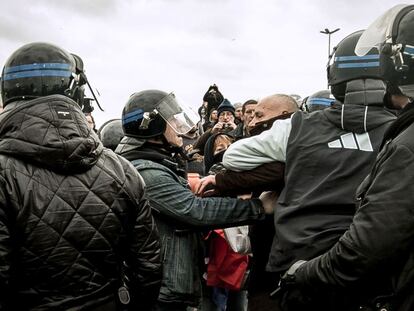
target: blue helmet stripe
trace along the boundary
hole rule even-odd
[[[309,104],[312,105],[322,105],[329,106],[335,101],[334,99],[318,98],[313,98],[309,100]]]
[[[365,62],[363,63],[343,63],[337,64],[337,67],[340,68],[352,68],[369,67],[379,67],[379,62]]]
[[[122,118],[122,123],[123,125],[136,121],[140,119],[142,119],[143,115],[144,115],[144,111],[142,109],[138,109],[138,110],[133,111],[124,115]]]
[[[25,71],[6,74],[4,75],[3,79],[4,81],[18,79],[22,78],[39,77],[55,76],[56,77],[70,77],[72,73],[71,71],[67,70],[32,70],[30,71]]]
[[[380,56],[378,55],[380,54],[370,54],[372,55],[358,56],[341,56],[335,57],[335,62],[350,61],[367,60],[378,60]]]
[[[404,54],[406,54],[413,55],[414,53],[414,47],[412,46],[406,45],[404,49]]]
[[[30,70],[70,70],[70,64],[64,63],[33,63],[35,64],[31,64],[21,65],[5,68],[5,74],[14,72],[18,72]]]

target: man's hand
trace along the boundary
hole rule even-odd
[[[216,133],[222,130],[223,128],[223,124],[225,124],[221,122],[217,122],[214,126],[211,131],[213,132],[211,133]]]
[[[265,191],[267,192],[262,192],[262,193],[259,197],[259,198],[262,202],[262,204],[264,208],[266,214],[273,214],[275,209],[278,197],[278,195],[276,192],[272,191]]]
[[[233,122],[230,122],[226,123],[228,127],[232,129],[233,130],[237,128],[237,125]]]
[[[214,186],[216,185],[216,180],[215,175],[210,175],[201,179],[197,189],[196,190],[196,195],[200,196],[203,195],[204,191],[205,188],[210,184]]]

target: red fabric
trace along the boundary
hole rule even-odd
[[[248,255],[242,255],[232,251],[225,238],[223,230],[219,229],[220,230],[214,230],[214,234],[211,235],[210,246],[210,253],[209,262],[207,268],[207,285],[210,286],[226,288],[232,290],[240,290],[243,284],[244,279],[248,266]]]

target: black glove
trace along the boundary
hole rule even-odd
[[[279,282],[278,288],[270,294],[271,297],[278,300],[280,305],[281,309],[285,311],[289,311],[310,310],[309,307],[311,304],[311,300],[309,296],[304,293],[300,286],[296,283],[296,279],[295,274],[297,269],[307,261],[300,260],[293,264],[288,270],[281,278]]]

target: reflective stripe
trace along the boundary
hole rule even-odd
[[[414,55],[414,47],[412,46],[406,45],[404,49],[404,54],[413,55]]]
[[[142,119],[144,112],[142,109],[138,109],[136,110],[126,114],[122,117],[122,123],[123,125],[126,124],[136,121],[139,119]]]
[[[318,98],[313,98],[309,100],[309,104],[312,105],[322,105],[329,106],[335,101],[334,99]]]
[[[379,67],[379,62],[366,62],[364,63],[341,63],[337,64],[337,67],[340,68],[351,68],[368,67]]]
[[[22,78],[37,77],[53,76],[58,77],[70,77],[72,73],[71,71],[65,70],[33,70],[29,71],[25,71],[7,74],[4,75],[4,81],[18,79]]]
[[[9,67],[5,69],[5,74],[16,72],[31,70],[59,70],[69,70],[71,66],[69,65],[71,64],[63,63],[36,63],[32,64],[20,65],[17,66]]]
[[[374,55],[356,56],[341,56],[335,57],[335,62],[348,61],[368,60],[375,60],[379,59],[379,54],[372,54]]]

